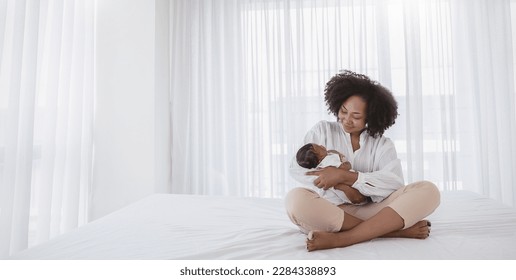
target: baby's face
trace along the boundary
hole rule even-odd
[[[320,162],[324,157],[326,157],[328,153],[327,152],[326,148],[324,146],[316,144],[312,144],[314,151],[317,156]]]

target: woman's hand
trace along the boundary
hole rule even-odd
[[[319,177],[314,180],[314,185],[325,190],[326,190],[339,184],[345,184],[350,186],[354,184],[358,177],[358,173],[345,170],[334,167],[327,167],[320,170],[307,172],[306,175],[314,175]]]
[[[340,183],[344,183],[342,181],[342,172],[341,174],[342,169],[340,169],[333,167],[327,167],[320,170],[307,172],[306,175],[314,175],[319,177],[314,181],[314,185],[325,190],[326,190]]]

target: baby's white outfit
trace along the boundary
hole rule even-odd
[[[345,203],[352,203],[347,197],[343,191],[335,189],[334,187],[324,190],[320,188],[314,187],[315,191],[322,197],[323,197],[335,205],[339,205]],[[320,169],[331,166],[338,168],[342,163],[339,153],[329,152],[328,151],[328,155],[317,165],[316,169]]]

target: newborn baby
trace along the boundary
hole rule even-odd
[[[320,169],[331,166],[347,170],[351,170],[351,163],[347,161],[344,155],[335,150],[327,150],[324,146],[313,143],[308,143],[299,149],[296,155],[296,162],[302,167],[309,169]],[[329,190],[318,189],[319,194],[323,197],[336,205],[339,205],[345,203],[358,204],[362,204],[367,201],[367,197],[363,195],[357,190],[349,186],[343,184],[327,189]]]

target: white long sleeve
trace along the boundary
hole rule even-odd
[[[366,131],[360,135],[360,149],[354,152],[352,148],[350,135],[344,131],[340,123],[336,122],[321,121],[314,126],[305,136],[304,143],[314,143],[323,145],[328,149],[336,150],[340,152],[350,161],[353,170],[358,171],[358,179],[352,186],[366,196],[370,196],[373,202],[379,202],[404,185],[401,162],[398,158],[393,142],[388,137],[380,137],[374,138],[368,135]],[[304,174],[307,171],[295,163],[295,157],[291,164],[290,173],[296,180],[304,183],[313,182],[315,176],[308,176]]]

